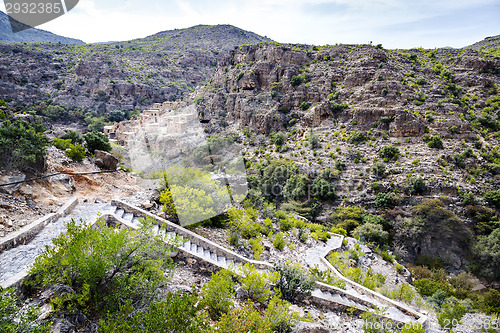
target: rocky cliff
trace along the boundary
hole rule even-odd
[[[268,39],[232,26],[200,26],[163,32],[146,38],[125,42],[91,45],[23,44],[0,44],[0,99],[13,100],[20,105],[31,105],[50,100],[50,103],[68,106],[101,113],[112,110],[129,110],[146,107],[153,103],[177,99],[187,92],[191,92],[197,85],[205,83],[214,73],[220,54],[236,45],[256,43]]]

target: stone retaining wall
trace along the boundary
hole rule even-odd
[[[74,207],[78,202],[78,198],[74,197],[69,200],[55,213],[48,214],[43,217],[4,237],[0,238],[0,253],[11,248],[15,247],[20,244],[25,245],[33,238],[48,224],[53,222],[62,217],[66,216]]]
[[[427,321],[427,317],[423,314],[416,311],[412,308],[404,304],[388,298],[379,293],[369,289],[344,277],[326,258],[330,252],[334,251],[336,252],[340,249],[333,249],[329,251],[323,256],[321,258],[322,263],[340,279],[351,287],[359,293],[370,297],[386,305],[393,306],[401,311],[405,314],[414,317],[424,328]],[[350,298],[347,294],[346,296]]]

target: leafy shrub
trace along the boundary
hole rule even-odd
[[[69,130],[60,138],[65,139],[70,139],[72,144],[82,144],[84,143],[84,139],[82,134],[79,132],[73,130]]]
[[[4,289],[0,286],[0,332],[23,333],[47,333],[51,331],[51,325],[48,323],[42,323],[37,320],[39,312],[39,309],[30,306],[28,310],[24,309],[22,312],[18,304],[19,300],[15,297],[13,289]]]
[[[367,137],[365,133],[363,132],[359,132],[355,131],[350,137],[349,141],[355,144],[358,144],[363,142],[367,140]]]
[[[79,309],[84,312],[90,309],[114,311],[118,309],[120,304],[129,299],[139,302],[153,296],[158,286],[166,282],[165,272],[171,265],[171,260],[168,254],[173,249],[174,243],[166,244],[160,236],[155,236],[152,230],[145,227],[138,230],[118,230],[106,226],[103,221],[98,221],[95,227],[84,223],[79,225],[73,220],[67,224],[67,232],[53,239],[53,246],[46,249],[35,261],[29,272],[32,276],[28,283],[37,288],[56,283],[67,285],[76,290],[75,294],[70,295],[68,300],[60,299],[61,310],[67,310]]]
[[[271,328],[271,324],[262,318],[259,313],[255,310],[251,304],[248,304],[236,309],[232,313],[223,314],[220,319],[216,324],[216,332],[221,333],[251,332],[274,333]]]
[[[293,327],[299,318],[299,316],[295,313],[290,311],[290,303],[286,301],[281,299],[279,292],[272,297],[266,310],[264,316],[265,321],[270,324],[272,331],[278,333],[286,333],[291,332]]]
[[[53,141],[53,145],[59,149],[64,150],[69,149],[71,145],[71,140],[69,139],[65,139],[55,138]]]
[[[500,314],[500,291],[494,289],[490,289],[480,296],[474,303],[474,307],[489,314]]]
[[[313,182],[311,186],[311,195],[315,197],[315,198],[327,200],[332,200],[336,198],[335,189],[335,187],[333,183],[324,179],[320,178],[316,178]]]
[[[457,325],[461,323],[461,318],[468,312],[465,306],[457,302],[447,302],[442,306],[441,311],[437,316],[438,321],[439,325],[443,328],[450,329],[454,329]]]
[[[370,223],[366,223],[357,227],[352,233],[355,237],[363,238],[366,242],[380,244],[382,245],[388,242],[389,233],[386,231],[384,231],[382,225]]]
[[[75,161],[80,162],[85,158],[85,149],[79,144],[74,144],[76,145],[71,144],[69,148],[66,151],[66,155]]]
[[[408,181],[409,184],[408,187],[410,194],[420,194],[420,195],[424,194],[427,190],[427,186],[424,179],[421,177],[411,177]]]
[[[235,283],[233,281],[231,273],[226,270],[222,270],[211,275],[211,279],[203,286],[201,293],[203,297],[203,306],[207,307],[209,315],[213,320],[217,320],[222,315],[229,312],[233,306],[232,298],[235,291],[234,287]]]
[[[385,174],[386,169],[385,165],[383,162],[379,161],[375,163],[374,163],[371,168],[374,175],[380,178],[381,178],[385,177],[386,173]]]
[[[30,124],[22,120],[14,120],[16,121],[5,120],[0,125],[0,166],[8,168],[19,168],[26,171],[34,170],[39,171],[43,169],[44,163],[44,158],[46,154],[45,148],[48,143],[48,139],[43,133],[43,128],[35,124]]]
[[[378,152],[379,156],[388,161],[391,160],[397,160],[400,154],[400,153],[399,149],[391,144],[389,145],[384,147]]]
[[[306,75],[304,74],[300,75],[294,75],[291,77],[290,84],[294,87],[299,85],[303,83],[308,81],[308,79]]]
[[[100,150],[108,152],[110,152],[112,149],[111,145],[110,145],[108,137],[104,134],[99,132],[93,131],[84,135],[87,150],[92,154],[94,154],[95,150]]]
[[[319,144],[319,137],[315,134],[311,134],[309,137],[309,142],[311,149],[314,149],[318,148]]]
[[[500,208],[500,189],[495,191],[490,191],[486,193],[485,192],[484,198],[485,200],[488,204],[497,208]]]
[[[278,132],[276,133],[272,133],[271,136],[271,141],[277,146],[281,146],[285,143],[286,139],[286,135],[282,132]]]
[[[253,239],[249,239],[248,243],[249,243],[252,249],[254,259],[256,260],[260,260],[260,258],[264,250],[264,247],[262,243],[262,239],[260,238],[251,238]]]
[[[477,243],[473,245],[472,249],[472,253],[475,259],[475,264],[478,270],[483,276],[488,277],[494,279],[498,279],[500,276],[500,228],[493,231],[490,235],[486,236],[482,236],[478,237]]]
[[[395,204],[393,197],[390,193],[377,193],[376,200],[375,202],[377,207],[382,208],[392,208],[396,205]]]
[[[447,294],[451,294],[452,290],[448,283],[435,281],[430,279],[424,278],[425,279],[420,279],[415,281],[413,284],[416,290],[421,294],[425,296],[430,296],[434,294],[437,290],[441,290],[447,293]]]
[[[155,301],[150,304],[148,311],[135,311],[130,300],[120,307],[119,311],[112,315],[108,314],[107,319],[99,319],[99,332],[106,333],[139,332],[149,333],[166,332],[185,332],[200,333],[207,332],[210,328],[207,318],[203,316],[201,304],[198,301],[198,297],[197,293],[188,294],[182,291],[172,292],[168,291],[161,301]]]
[[[247,294],[249,298],[255,301],[260,303],[264,303],[270,297],[271,293],[270,287],[277,282],[280,277],[278,272],[274,272],[260,271],[252,265],[247,263],[241,267],[241,277],[240,279],[241,287]]]
[[[272,241],[273,244],[277,249],[282,250],[283,250],[286,244],[286,238],[285,240],[284,235],[282,232],[278,232]]]
[[[309,107],[313,104],[310,102],[304,101],[299,105],[299,109],[300,108],[305,111],[305,110],[309,109]]]
[[[290,301],[294,301],[295,298],[310,295],[315,283],[314,277],[302,269],[299,263],[292,264],[288,262],[283,262],[274,265],[275,272],[279,272],[279,279],[276,285],[280,289],[283,299]]]
[[[429,138],[428,134],[424,139],[427,143],[430,148],[438,149],[442,149],[444,148],[441,136],[439,135],[430,136]]]

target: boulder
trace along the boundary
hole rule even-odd
[[[23,174],[19,174],[21,175],[0,175],[0,184],[7,184],[24,181],[27,177]],[[15,184],[7,186],[0,186],[0,192],[2,192],[8,194],[12,194],[18,190],[21,186],[24,183],[17,183],[19,184]]]
[[[99,150],[95,150],[95,163],[99,168],[107,170],[116,170],[117,165],[118,163],[118,159],[111,154],[107,152]]]

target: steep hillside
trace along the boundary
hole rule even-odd
[[[17,43],[24,42],[47,43],[54,43],[73,44],[80,45],[85,43],[80,40],[57,35],[47,31],[39,29],[33,28],[16,33],[12,32],[11,24],[8,15],[1,11],[0,12],[0,43]],[[21,24],[17,20],[17,24]]]
[[[498,35],[494,36],[488,37],[481,41],[473,44],[469,46],[465,47],[465,49],[471,49],[487,53],[489,53],[495,56],[500,56],[500,35]]]
[[[389,50],[363,45],[346,45],[322,47],[262,43],[254,46],[243,46],[230,52],[219,64],[215,77],[202,89],[196,92],[199,114],[209,133],[219,135],[224,129],[245,147],[250,173],[261,179],[266,177],[265,165],[274,160],[290,161],[299,167],[309,190],[314,186],[313,180],[326,169],[331,169],[337,196],[335,200],[321,200],[318,221],[333,221],[330,215],[337,206],[359,206],[386,216],[395,226],[394,240],[400,254],[411,262],[422,256],[437,257],[454,270],[464,266],[468,251],[467,241],[479,222],[473,207],[483,203],[484,193],[500,188],[500,155],[498,151],[500,132],[499,103],[500,59],[469,50]],[[418,215],[413,207],[424,199],[442,197],[445,205],[465,222],[468,228],[461,222],[453,226],[437,225],[416,231],[403,226]],[[298,212],[304,212],[304,202],[316,196],[308,192],[306,196],[296,196],[291,205]],[[257,185],[255,200],[262,196],[262,185]],[[496,215],[491,208],[484,208],[492,216]]]
[[[110,110],[132,110],[136,108],[144,108],[152,103],[180,98],[184,93],[192,91],[197,85],[205,83],[214,73],[220,53],[239,45],[256,43],[267,39],[231,26],[198,26],[186,29],[163,32],[146,38],[131,41],[96,45],[60,45],[54,44],[0,45],[0,51],[3,55],[0,61],[0,99],[13,100],[20,105],[28,105],[50,100],[52,104],[64,105],[102,114]]]

